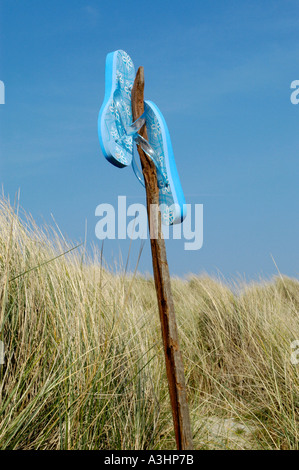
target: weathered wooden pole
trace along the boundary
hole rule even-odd
[[[177,448],[179,450],[189,450],[193,449],[192,435],[186,389],[183,363],[179,345],[178,334],[171,288],[170,277],[166,254],[165,243],[161,228],[161,215],[158,208],[159,204],[159,192],[155,165],[138,145],[138,152],[140,157],[145,184],[151,247],[154,278],[159,310],[168,382]],[[137,120],[144,112],[144,68],[139,66],[132,90],[132,107],[133,119]],[[141,136],[147,139],[146,124],[138,131]]]

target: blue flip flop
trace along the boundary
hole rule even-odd
[[[118,167],[122,168],[131,164],[133,151],[133,136],[124,134],[123,129],[130,126],[132,122],[131,97],[131,91],[135,77],[135,69],[132,60],[127,53],[121,50],[116,51],[108,54],[106,58],[105,79],[105,92],[104,101],[99,112],[98,123],[98,132],[100,144],[103,154],[109,162]],[[116,101],[121,102],[123,112],[121,114],[116,105]]]
[[[152,159],[156,166],[159,190],[159,200],[162,223],[166,225],[180,224],[186,216],[186,205],[174,158],[169,132],[164,118],[158,107],[152,101],[145,101],[144,106],[145,111],[139,119],[133,122],[131,103],[131,92],[135,78],[135,71],[133,63],[128,54],[120,49],[107,55],[105,74],[105,92],[104,101],[99,113],[98,124],[99,139],[102,151],[107,160],[115,166],[122,168],[132,164],[135,174],[143,185],[143,177],[134,159],[133,142],[141,146],[147,155]],[[148,141],[139,135],[138,131],[146,122],[148,137]]]
[[[163,225],[170,225],[182,223],[186,215],[186,205],[184,195],[175,162],[170,136],[167,125],[163,116],[157,105],[150,101],[145,101],[144,106],[145,111],[144,113],[146,124],[148,138],[148,142],[138,135],[135,138],[137,145],[140,145],[147,155],[154,161],[157,171],[157,175],[159,190],[159,202],[162,221]],[[138,179],[142,182],[141,174],[136,164],[133,159],[133,168]]]

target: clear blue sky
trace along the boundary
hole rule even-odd
[[[40,1],[0,0],[0,78],[6,85],[6,104],[0,106],[0,177],[6,194],[13,198],[17,190],[21,188],[21,204],[39,222],[50,221],[52,212],[62,231],[74,240],[83,239],[87,219],[88,241],[98,243],[94,235],[96,220],[94,210],[101,202],[116,203],[117,195],[127,195],[129,203],[144,201],[144,191],[130,169],[119,170],[108,163],[101,154],[97,133],[97,118],[104,94],[104,70],[106,53],[123,48],[132,58],[136,67],[144,65],[146,80],[146,97],[158,104],[166,119],[171,134],[176,160],[187,202],[204,204],[204,245],[200,251],[184,251],[182,241],[167,241],[167,248],[171,273],[178,275],[205,271],[213,275],[219,271],[228,278],[240,275],[250,279],[260,276],[269,277],[277,272],[271,254],[282,273],[297,277],[299,269],[298,173],[299,127],[299,107],[290,103],[290,83],[299,78],[299,15],[298,0],[267,1],[160,1],[139,2],[135,1],[67,0]],[[119,258],[119,251],[126,258],[129,246],[127,241],[110,241],[105,244],[104,254],[108,262]],[[151,272],[150,249],[147,241],[139,266],[140,271]],[[133,269],[141,241],[135,241],[132,246],[130,269]]]

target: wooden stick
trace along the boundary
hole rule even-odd
[[[155,166],[151,159],[144,153],[140,146],[138,146],[138,152],[140,157],[145,184],[147,203],[147,210],[149,223],[152,258],[154,277],[158,303],[168,382],[177,448],[179,450],[193,450],[192,436],[187,399],[183,362],[179,346],[177,326],[175,317],[174,306],[171,288],[170,277],[166,254],[165,242],[163,236],[161,228],[161,215],[158,209],[159,203],[159,192]],[[132,91],[132,111],[134,120],[138,119],[144,112],[144,70],[141,66],[137,72]],[[146,139],[148,139],[145,125],[140,129],[139,134]]]

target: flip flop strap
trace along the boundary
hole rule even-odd
[[[118,119],[115,120],[118,133],[120,137],[115,141],[120,144],[128,137],[132,137],[136,144],[139,145],[146,154],[153,162],[161,178],[159,178],[161,183],[157,184],[162,187],[167,187],[169,184],[162,173],[160,166],[158,165],[159,157],[156,152],[146,139],[139,135],[138,132],[146,122],[146,111],[135,121],[130,125],[126,125],[124,117],[126,115],[120,90],[117,88],[114,93],[113,98],[118,115]],[[138,166],[133,151],[133,157],[132,164],[133,170],[137,178],[144,187],[144,184],[141,171]]]

